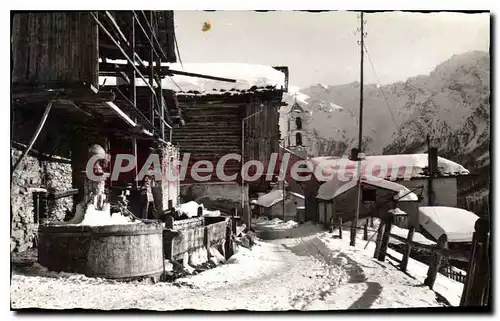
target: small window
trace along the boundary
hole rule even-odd
[[[302,130],[302,119],[299,117],[298,116],[295,120],[296,125],[296,129],[298,130]]]
[[[362,201],[365,202],[376,202],[376,190],[374,189],[363,189],[362,192]]]
[[[301,146],[302,144],[302,137],[301,133],[297,133],[296,136],[296,146]]]

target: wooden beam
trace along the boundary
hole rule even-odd
[[[24,91],[18,90],[12,92],[12,98],[15,100],[45,100],[62,99],[76,101],[83,101],[91,103],[101,103],[110,101],[114,101],[115,97],[114,93],[110,91],[102,91],[94,93],[88,88],[84,89],[80,88],[71,90],[69,89],[63,89],[59,90],[55,89],[46,89],[42,88],[34,89],[28,91]]]
[[[139,77],[144,81],[146,85],[151,91],[155,96],[156,92],[154,90],[149,84],[137,67],[133,62],[126,52],[124,48],[117,42],[106,28],[92,12],[90,14],[101,29],[115,45],[120,51],[125,59],[129,62],[136,71]]]

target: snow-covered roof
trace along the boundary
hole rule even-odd
[[[398,208],[394,208],[396,209],[392,209],[388,210],[388,213],[390,213],[394,215],[404,215],[408,214],[404,211]]]
[[[274,205],[283,200],[283,191],[281,190],[274,190],[270,192],[261,196],[257,199],[257,205],[265,207],[270,207]]]
[[[305,199],[304,195],[302,195],[298,193],[293,192],[289,192],[289,194],[294,196],[298,198]]]
[[[394,197],[394,200],[401,201],[418,201],[418,197],[406,187],[397,183],[373,177],[363,177],[361,183],[364,185],[369,185],[396,192],[397,193]],[[357,179],[353,178],[345,182],[339,179],[333,179],[321,185],[318,191],[317,198],[324,200],[330,200],[335,198],[357,186]]]
[[[362,176],[375,176],[389,180],[408,179],[422,177],[427,177],[425,172],[428,165],[428,154],[402,154],[400,155],[384,155],[366,156],[366,159],[361,162],[362,170]],[[357,162],[351,161],[345,157],[330,156],[326,157],[315,157],[310,159],[310,165],[314,171],[319,167],[322,168],[323,177],[316,176],[319,181],[325,181],[330,179],[332,175],[337,175],[341,173],[352,175],[356,174]],[[459,164],[442,157],[438,157],[438,172],[440,176],[447,176],[468,175],[469,171]]]
[[[174,70],[200,74],[217,77],[233,79],[237,82],[227,82],[180,75],[176,75],[162,79],[161,84],[163,89],[169,89],[179,93],[193,93],[198,95],[207,94],[223,94],[229,92],[239,93],[251,89],[255,91],[274,90],[280,90],[285,89],[286,78],[284,73],[270,66],[241,63],[182,63],[162,63],[162,66],[167,66]],[[102,84],[106,78],[106,85],[115,85],[117,81],[116,77],[99,77],[99,83]],[[137,86],[147,86],[141,78],[137,78],[136,83]],[[113,60],[112,63],[121,64],[125,64],[127,61],[119,60]]]
[[[421,226],[433,237],[438,240],[441,235],[446,234],[448,242],[471,242],[475,224],[479,217],[475,214],[469,211],[463,209],[450,207],[438,206],[427,206],[425,207],[419,207],[419,221]]]
[[[290,113],[291,112],[296,112],[303,113],[304,111],[302,107],[301,107],[299,103],[296,102],[292,105]]]

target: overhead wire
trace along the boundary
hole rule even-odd
[[[363,44],[365,52],[366,52],[369,62],[374,73],[379,91],[383,97],[387,108],[388,108],[389,112],[394,123],[396,127],[396,130],[399,129],[399,125],[397,122],[395,117],[389,104],[386,96],[383,90],[381,89],[382,87],[380,80],[376,71],[370,55],[367,48],[366,44]]]
[[[377,73],[370,55],[367,48],[366,43],[364,43],[364,50],[366,53],[372,70],[375,76],[377,84],[377,87],[380,93],[384,99],[385,104],[391,116],[391,118],[396,128],[396,133],[400,128],[400,124],[398,124],[391,107],[385,94],[383,90],[382,89],[382,85],[379,78]],[[382,146],[385,146],[387,143],[393,136],[391,135],[384,143]],[[412,159],[412,163],[413,161],[412,168],[416,163],[416,159]]]

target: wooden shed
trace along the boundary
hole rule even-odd
[[[418,227],[418,204],[420,200],[418,196],[403,185],[385,180],[371,177],[372,178],[365,178],[361,180],[361,205],[359,215],[359,219],[370,217],[380,217],[392,209],[396,208],[400,208],[404,210],[408,216],[410,226]],[[353,178],[347,181],[333,179],[327,182],[320,187],[317,195],[318,203],[318,221],[326,226],[330,226],[341,217],[344,222],[353,220],[357,211],[358,191],[358,184],[357,180]]]
[[[258,213],[259,216],[266,216],[270,218],[277,218],[284,219],[284,221],[292,220],[297,221],[297,210],[304,207],[304,196],[295,192],[285,191],[285,198],[283,198],[283,191],[279,189],[276,189],[261,196],[252,202],[256,208],[254,213]]]

